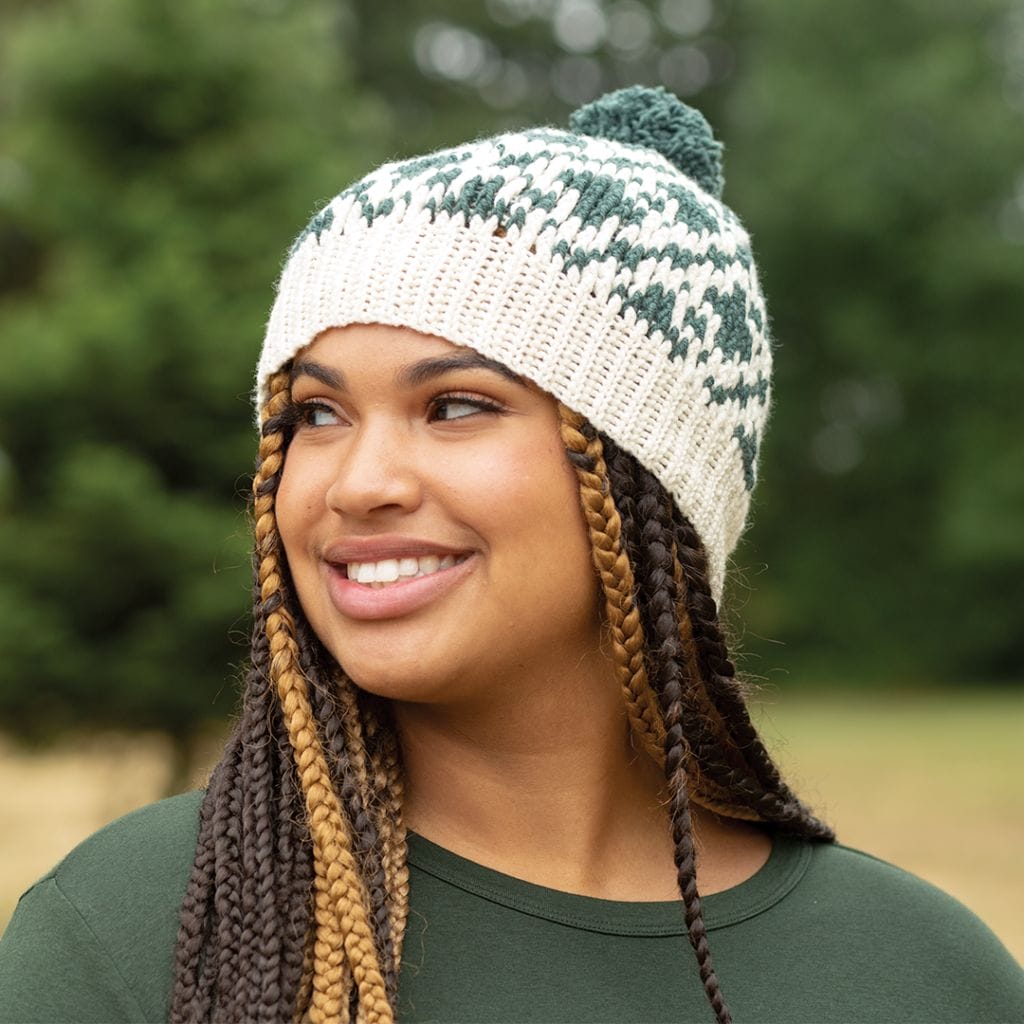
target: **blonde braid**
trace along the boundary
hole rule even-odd
[[[281,470],[284,459],[283,432],[270,430],[261,437],[259,470],[254,481],[255,503],[255,530],[260,598],[268,612],[266,629],[270,652],[270,677],[276,686],[306,802],[314,848],[316,937],[314,949],[314,987],[310,1016],[315,1024],[341,1024],[346,1009],[345,958],[349,963],[358,992],[360,1007],[365,1007],[367,1024],[391,1024],[393,1019],[367,919],[366,897],[351,850],[351,843],[311,711],[306,680],[300,670],[294,623],[282,601],[283,587],[279,561],[279,543],[271,482]],[[289,377],[284,371],[270,378],[270,396],[262,411],[262,423],[283,412],[289,401]]]
[[[362,716],[355,685],[340,669],[333,676],[337,704],[344,729],[343,734],[348,761],[355,774],[357,787],[368,810],[376,801],[370,777],[369,762],[365,742]]]
[[[640,619],[634,598],[634,580],[631,566],[621,544],[621,521],[610,492],[602,444],[596,433],[589,440],[582,432],[585,418],[559,402],[561,440],[569,454],[583,457],[572,460],[579,480],[580,497],[590,536],[594,566],[600,575],[605,599],[605,615],[610,628],[617,673],[625,701],[631,727],[644,748],[657,763],[664,764],[665,729],[657,699],[648,682],[644,658],[644,642]]]
[[[395,933],[388,869],[385,863],[386,838],[394,831],[387,818],[385,786],[386,781],[374,760],[371,744],[377,736],[376,719],[364,705],[363,695],[354,682],[339,670],[336,682],[337,703],[341,714],[346,759],[354,775],[355,781],[374,840],[372,850],[368,850],[364,868],[369,886],[373,916],[373,927],[379,953],[383,959],[385,983],[392,999],[396,997],[399,961],[394,942]]]

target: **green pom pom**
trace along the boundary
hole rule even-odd
[[[700,112],[684,103],[662,87],[633,86],[609,93],[575,111],[570,117],[569,125],[573,132],[651,148],[662,154],[686,175],[694,180],[707,192],[720,199],[724,182],[721,156],[722,146],[714,137],[711,127]]]

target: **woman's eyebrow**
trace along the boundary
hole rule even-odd
[[[412,389],[446,373],[466,369],[486,369],[524,387],[528,387],[526,380],[499,362],[475,352],[467,352],[463,354],[425,359],[409,365],[397,372],[394,379],[396,386],[407,389]],[[326,386],[339,391],[348,390],[344,374],[339,370],[331,368],[312,360],[300,360],[293,365],[290,374],[292,383],[300,376],[310,376]]]
[[[333,390],[346,390],[343,374],[324,365],[311,360],[303,360],[293,364],[289,375],[291,385],[301,376],[309,376]]]

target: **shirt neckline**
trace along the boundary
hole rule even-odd
[[[409,836],[409,863],[415,868],[466,893],[528,915],[585,930],[608,934],[654,936],[679,935],[687,933],[681,901],[625,902],[573,894],[530,883],[476,863],[411,832]],[[792,837],[775,834],[769,858],[755,874],[742,883],[702,898],[701,903],[706,930],[725,928],[758,915],[781,901],[801,881],[812,856],[812,843]]]

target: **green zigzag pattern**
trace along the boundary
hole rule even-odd
[[[496,219],[503,228],[522,227],[530,210],[552,211],[567,190],[579,192],[572,213],[583,225],[600,229],[609,217],[616,217],[620,228],[641,225],[650,212],[664,213],[671,199],[678,205],[672,223],[684,223],[694,233],[716,235],[721,227],[698,194],[674,182],[662,181],[657,195],[645,190],[626,196],[626,186],[641,181],[588,171],[563,170],[557,177],[564,190],[543,190],[533,185],[533,176],[525,172],[526,186],[511,201],[497,196],[508,180],[500,174],[486,179],[478,174],[455,185],[466,169],[461,165],[473,157],[473,150],[453,150],[403,162],[388,168],[393,192],[401,183],[421,180],[428,189],[441,185],[441,196],[431,196],[425,205],[432,215],[464,216],[467,226],[473,218]],[[660,248],[615,237],[604,251],[573,246],[565,239],[556,242],[554,252],[563,259],[563,270],[612,260],[632,270],[652,258],[674,270],[706,262],[719,271],[738,264],[749,273],[754,261],[748,248],[741,246],[731,255],[712,243],[703,254],[672,242]],[[730,360],[736,353],[744,363],[752,358],[754,341],[747,318],[761,331],[764,327],[762,318],[738,284],[727,294],[710,286],[702,298],[722,321],[715,343]],[[660,331],[671,344],[670,359],[685,359],[690,345],[685,335],[672,322],[678,295],[658,282],[639,289],[622,284],[611,291],[622,299],[621,313],[631,309],[648,324],[648,332]],[[705,379],[713,403],[737,400],[743,409],[751,398],[765,403],[769,386],[759,373],[757,383],[722,387],[711,375]],[[395,200],[391,195],[374,205],[368,195],[377,179],[367,178],[340,193],[335,202],[354,196],[367,225],[395,210]],[[557,156],[556,149],[514,154],[499,142],[499,167],[522,171]],[[756,433],[746,434],[741,426],[735,434],[743,457],[747,489],[752,490],[758,445]],[[521,133],[526,140],[583,150],[586,141],[554,130],[539,129]],[[293,254],[311,234],[318,239],[333,226],[334,212],[329,206],[313,217],[291,248]],[[664,170],[659,164],[618,157],[605,162],[621,171]],[[681,322],[699,337],[707,330],[707,316],[690,307]],[[721,208],[721,219],[727,226],[738,227],[738,221],[728,208]],[[559,221],[549,217],[540,228],[559,227]],[[411,188],[398,197],[411,204]],[[700,353],[699,361],[707,362],[707,352]]]

